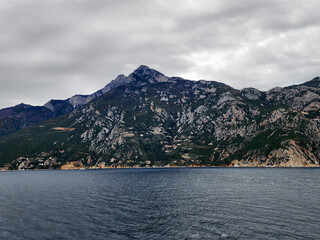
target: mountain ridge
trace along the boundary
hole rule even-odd
[[[65,115],[22,130],[0,139],[0,164],[8,169],[86,168],[133,167],[156,166],[261,166],[265,167],[312,166],[319,166],[320,126],[319,120],[320,96],[319,81],[318,77],[304,84],[282,88],[277,87],[264,92],[254,88],[235,89],[225,84],[213,81],[193,81],[175,77],[169,77],[149,67],[142,65],[128,76],[120,75],[116,78],[115,87],[85,104],[76,108]]]
[[[122,74],[120,74],[103,88],[89,95],[80,95],[78,94],[64,100],[58,99],[52,99],[50,100],[42,106],[34,106],[27,104],[21,103],[12,107],[0,109],[0,137],[5,136],[21,129],[32,125],[45,120],[63,115],[72,111],[76,108],[82,106],[86,104],[97,97],[102,95],[108,91],[120,85],[128,83],[127,80],[128,78]],[[29,106],[30,111],[25,112],[22,114],[16,111],[21,105]],[[27,115],[35,115],[33,119],[29,121]],[[46,112],[46,108],[51,111],[44,115],[43,112]]]

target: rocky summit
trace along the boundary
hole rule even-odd
[[[24,117],[25,121],[35,124],[0,138],[0,165],[5,170],[99,168],[178,166],[228,166],[251,167],[318,167],[320,160],[320,81],[319,77],[300,85],[296,85],[283,88],[277,87],[265,92],[252,88],[238,90],[219,82],[211,81],[191,81],[176,77],[168,77],[157,71],[146,66],[141,66],[128,76],[120,75],[103,89],[89,96],[75,96],[66,100],[52,100],[45,105],[45,110],[37,108],[38,124]],[[21,109],[33,107],[23,105]],[[7,109],[7,115],[14,110]]]

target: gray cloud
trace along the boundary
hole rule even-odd
[[[71,0],[67,1],[57,0],[0,0],[0,73],[1,89],[0,108],[17,104],[21,102],[40,105],[52,98],[64,99],[75,94],[88,94],[102,87],[121,73],[128,74],[141,64],[149,65],[170,76],[180,76],[191,79],[204,79],[221,81],[237,88],[251,86],[264,90],[277,86],[282,86],[304,82],[319,74],[320,54],[319,50],[320,22],[320,2],[315,0],[272,0],[268,1],[256,0],[227,0],[223,1],[201,0],[177,0],[173,1],[159,0],[119,0],[115,1],[105,0]]]

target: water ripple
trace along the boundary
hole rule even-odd
[[[193,169],[141,169],[69,171],[0,172],[0,239],[143,239],[317,239],[320,234],[320,207],[318,202],[320,198],[320,169],[230,169],[226,168],[212,169],[207,168]]]

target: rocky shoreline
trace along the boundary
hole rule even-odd
[[[94,170],[117,169],[147,169],[170,168],[320,168],[320,166],[315,164],[307,164],[303,165],[297,164],[286,164],[282,163],[278,165],[274,165],[260,164],[252,162],[241,162],[236,160],[231,163],[232,164],[219,166],[205,165],[188,165],[184,166],[178,165],[151,166],[143,166],[145,167],[137,166],[96,166],[86,167],[74,165],[73,163],[68,162],[59,168],[53,168],[41,169],[37,168],[33,169],[9,169],[8,167],[4,167],[0,168],[0,172],[11,171],[25,171],[58,170]]]

